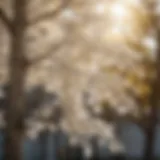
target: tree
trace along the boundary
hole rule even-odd
[[[150,11],[148,15],[147,21],[150,21],[149,29],[151,27],[157,35],[155,39],[156,39],[157,45],[158,47],[153,50],[150,54],[156,54],[156,55],[152,60],[152,57],[148,56],[148,52],[150,52],[146,46],[144,46],[139,42],[143,40],[142,39],[137,43],[136,41],[132,41],[132,39],[128,39],[128,34],[126,37],[126,41],[129,47],[131,47],[134,51],[136,48],[136,50],[141,52],[145,54],[144,60],[140,62],[140,68],[136,68],[140,71],[141,70],[145,76],[143,78],[135,72],[129,71],[126,75],[126,77],[130,83],[129,91],[130,90],[137,103],[137,106],[139,106],[140,118],[139,116],[138,124],[143,128],[146,138],[144,154],[144,160],[150,160],[154,158],[154,150],[155,134],[155,130],[156,128],[159,109],[159,105],[160,87],[159,83],[160,75],[160,48],[159,50],[160,34],[158,22],[159,23],[158,17],[160,16],[155,15],[155,1],[149,1],[149,7],[148,7]],[[142,25],[138,26],[138,29],[143,28],[141,29],[145,31],[144,24],[146,23],[142,22],[141,19]],[[104,103],[102,107],[108,107],[108,103]],[[106,112],[108,111],[106,108]],[[135,13],[138,14],[138,12]],[[139,18],[141,18],[140,15]]]
[[[29,21],[28,18],[28,12],[27,7],[29,2],[26,0],[13,0],[13,20],[9,18],[1,8],[0,13],[0,17],[10,34],[11,44],[9,58],[9,86],[7,95],[8,97],[8,108],[6,112],[6,121],[5,144],[5,159],[8,160],[14,159],[15,160],[22,160],[23,138],[25,130],[25,118],[24,120],[26,110],[25,99],[24,92],[25,94],[25,85],[28,68],[34,64],[43,60],[47,57],[61,45],[53,46],[47,52],[45,49],[45,53],[39,57],[36,57],[36,59],[29,60],[27,56],[27,46],[25,40],[26,33],[27,27],[31,24],[38,23],[39,20],[42,20],[50,16],[55,16],[66,6],[68,1],[63,1],[66,3],[61,3],[60,7],[55,10],[35,18]]]
[[[25,112],[24,95],[24,88],[26,75],[28,66],[26,57],[25,56],[24,34],[25,32],[27,20],[26,13],[26,7],[27,1],[25,0],[16,0],[13,2],[14,16],[13,20],[10,24],[9,28],[11,32],[11,48],[9,60],[9,80],[8,101],[8,109],[6,115],[6,121],[7,125],[6,128],[5,149],[5,159],[11,160],[12,159],[18,160],[22,159],[21,155],[22,145],[24,130],[24,116]]]
[[[120,44],[127,47],[119,47],[119,51],[115,50],[112,54],[115,52],[119,53],[122,56],[120,49],[126,53],[126,57],[128,57],[128,60],[124,61],[125,56],[121,60],[115,60],[120,65],[109,67],[107,66],[102,69],[107,75],[109,78],[110,74],[117,74],[117,81],[119,82],[116,86],[116,82],[110,83],[110,89],[112,85],[112,95],[115,93],[115,96],[101,98],[106,93],[107,89],[102,93],[102,86],[98,95],[101,99],[102,105],[102,114],[101,116],[108,120],[122,119],[123,116],[133,121],[143,128],[146,138],[145,151],[144,155],[144,159],[149,160],[153,159],[154,140],[155,128],[157,124],[157,119],[159,100],[159,62],[159,46],[156,52],[155,50],[156,48],[152,46],[154,49],[150,51],[148,42],[147,45],[143,45],[143,41],[147,36],[151,37],[152,36],[154,37],[153,33],[147,35],[145,34],[150,32],[150,29],[157,33],[157,38],[153,38],[150,42],[154,40],[159,44],[159,30],[158,21],[153,14],[153,9],[150,4],[145,13],[143,9],[138,9],[131,6],[133,5],[125,6],[130,8],[131,17],[130,21],[134,24],[127,24],[127,20],[125,24],[125,18],[128,17],[123,14],[119,12],[124,10],[123,6],[127,5],[121,2],[116,4],[116,8],[119,15],[116,16],[120,19],[120,22],[115,24],[117,30],[114,33],[115,37],[109,36],[109,40],[114,40],[114,45],[117,39]],[[129,61],[129,55],[135,55],[138,53],[140,58],[135,61]],[[127,107],[120,111],[121,106],[118,106],[118,102]],[[101,84],[103,83],[104,88],[107,84],[107,77],[105,81],[101,80]],[[101,75],[97,74],[97,79],[96,83],[98,88],[98,80]],[[133,115],[136,109],[138,111],[137,116]],[[121,70],[121,62],[125,63],[123,68]],[[125,81],[128,84],[120,87]],[[118,80],[118,75],[125,77],[123,78],[119,78]],[[153,56],[155,51],[157,56],[151,57]],[[126,93],[125,95],[123,91],[125,89]],[[123,25],[124,29],[120,30]],[[127,67],[127,62],[130,62]],[[119,89],[118,95],[116,93]],[[130,110],[132,105],[133,109]],[[128,3],[132,3],[129,0]],[[143,6],[146,4],[144,2]],[[122,15],[125,17],[120,17]],[[129,28],[131,30],[126,30]],[[118,53],[117,56],[115,59],[118,57]],[[151,12],[148,10],[152,10]],[[110,99],[113,98],[114,100]],[[130,64],[133,63],[133,65]]]
[[[160,87],[160,82],[159,84],[160,76],[160,45],[159,47],[160,41],[160,34],[159,21],[158,17],[155,13],[154,11],[155,7],[156,1],[151,2],[149,1],[150,3],[151,11],[153,15],[152,16],[153,20],[152,21],[154,25],[154,28],[157,34],[157,40],[158,46],[156,51],[156,55],[155,72],[155,77],[152,83],[152,90],[149,101],[150,107],[151,107],[149,115],[148,114],[149,121],[146,128],[146,142],[145,147],[144,160],[152,160],[154,156],[154,147],[155,137],[155,133],[157,122],[157,121],[159,114],[158,115],[159,109],[159,105]]]

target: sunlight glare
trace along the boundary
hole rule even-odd
[[[143,45],[147,48],[153,52],[154,51],[157,49],[157,45],[156,40],[154,37],[145,37],[142,42]]]
[[[124,4],[123,3],[119,3],[117,2],[116,4],[115,2],[111,8],[111,14],[114,18],[115,16],[115,19],[117,19],[121,20],[127,16],[128,12]]]

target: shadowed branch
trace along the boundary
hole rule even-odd
[[[10,33],[14,35],[14,28],[12,24],[12,22],[7,16],[2,8],[0,8],[0,18],[1,20],[7,28]]]
[[[48,12],[43,14],[44,15],[41,15],[33,19],[28,23],[31,24],[35,24],[42,21],[52,17],[54,17],[54,18],[60,14],[62,10],[66,8],[69,4],[71,0],[63,0],[61,5],[54,10]]]

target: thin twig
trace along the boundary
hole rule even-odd
[[[14,26],[13,28],[12,22],[7,16],[3,10],[4,9],[0,8],[0,18],[4,24],[7,28],[10,33],[14,35]]]
[[[54,18],[60,14],[62,10],[66,8],[68,5],[70,1],[71,0],[63,0],[62,4],[56,9],[54,10],[52,10],[48,12],[33,19],[29,22],[30,25],[35,24],[42,21],[52,17],[54,17]]]

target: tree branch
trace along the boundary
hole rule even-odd
[[[49,17],[54,17],[54,18],[59,15],[60,12],[68,6],[71,1],[72,0],[62,0],[62,4],[56,9],[52,11],[48,12],[43,15],[38,16],[40,17],[35,18],[29,22],[28,21],[29,25],[35,24],[46,19],[51,18]],[[30,66],[35,65],[38,63],[39,63],[49,57],[53,55],[53,53],[57,52],[66,41],[66,37],[63,41],[55,45],[50,47],[47,52],[46,50],[45,53],[42,53],[41,56],[31,60],[28,60],[28,67],[32,67]]]
[[[29,24],[32,24],[30,25],[35,24],[49,18],[58,16],[61,12],[61,11],[67,7],[70,1],[71,0],[63,0],[62,4],[57,8],[56,9],[46,13],[35,18],[30,21]]]
[[[12,24],[12,22],[7,16],[1,7],[0,9],[0,18],[4,24],[7,28],[10,33],[14,35],[15,33],[14,32],[14,28]]]

